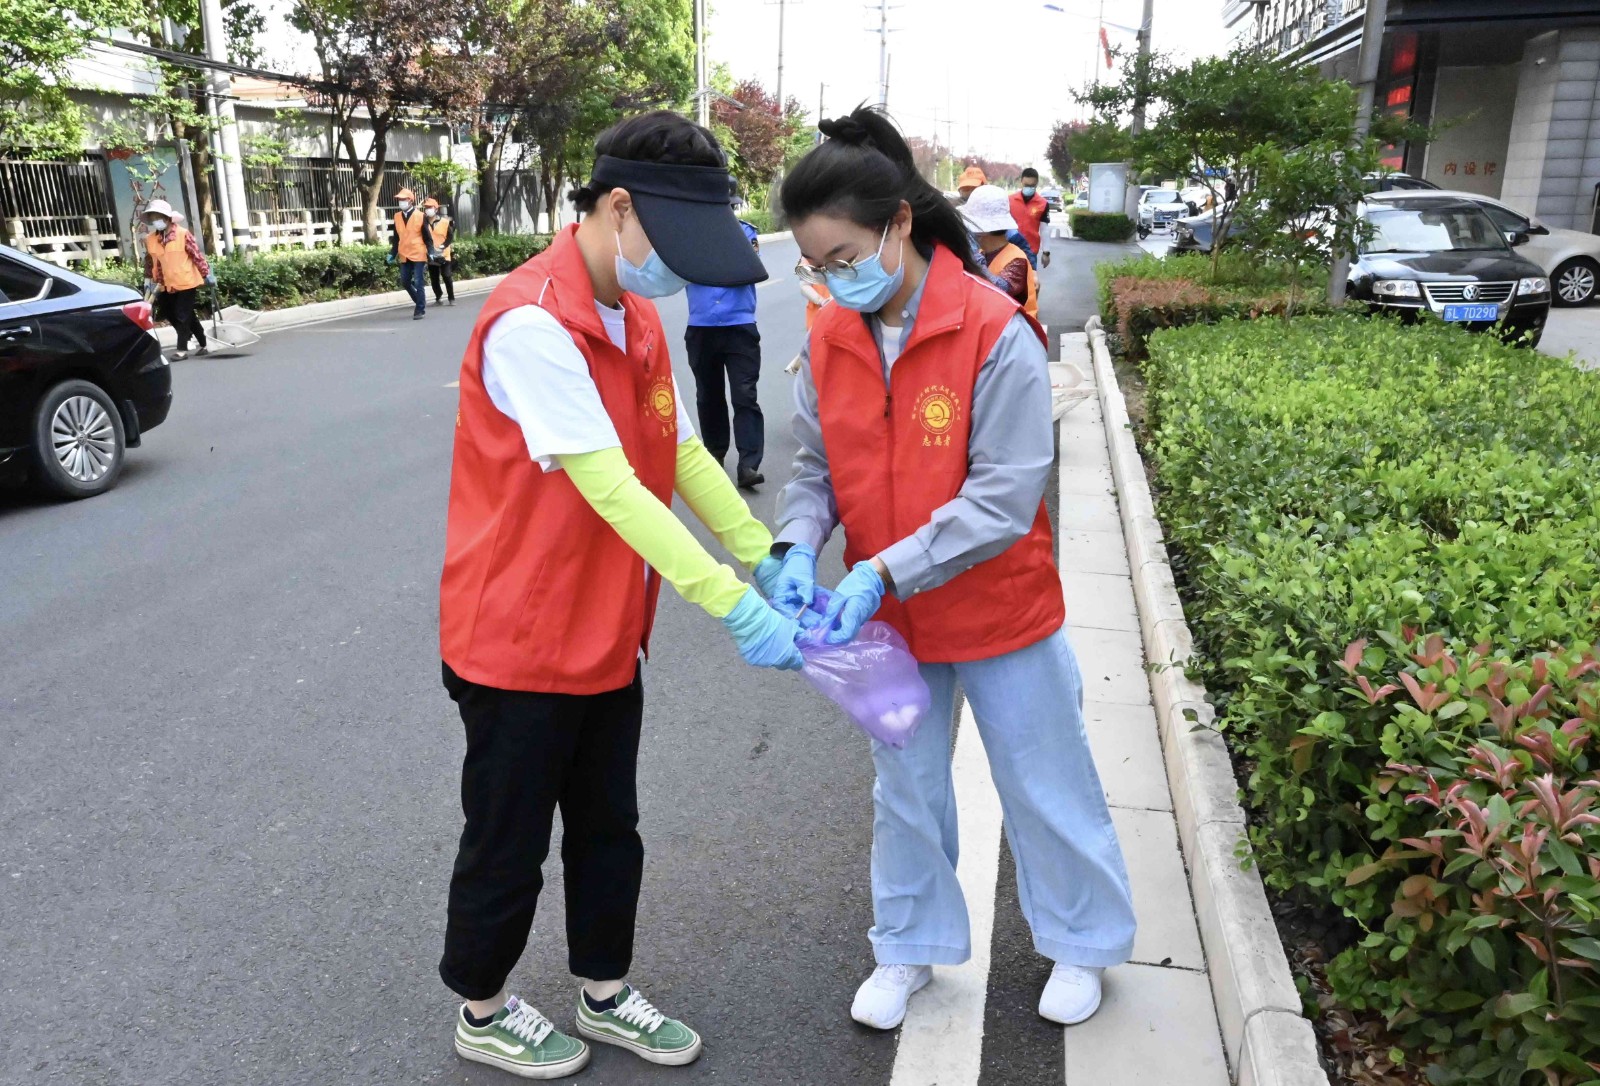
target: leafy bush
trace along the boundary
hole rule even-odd
[[[1134,221],[1127,215],[1120,213],[1103,213],[1074,209],[1069,212],[1069,221],[1073,238],[1089,241],[1110,242],[1125,241],[1133,236],[1135,229]]]
[[[1326,312],[1321,300],[1308,300],[1306,289],[1298,289],[1288,266],[1228,251],[1220,256],[1215,279],[1209,254],[1175,254],[1164,259],[1146,254],[1123,261],[1102,263],[1096,268],[1102,323],[1120,334],[1123,353],[1135,362],[1145,357],[1149,338],[1157,329],[1216,323],[1226,319],[1253,319],[1265,316],[1282,316],[1292,312]],[[1308,285],[1318,291],[1327,284],[1325,271],[1319,283],[1314,276]]]
[[[1386,320],[1339,316],[1193,327],[1156,333],[1144,371],[1160,508],[1196,642],[1196,668],[1212,692],[1244,773],[1256,855],[1269,887],[1338,905],[1368,936],[1330,975],[1341,998],[1388,1013],[1414,1038],[1425,1033],[1452,1071],[1435,1082],[1517,1082],[1519,1075],[1473,1071],[1476,1048],[1427,1033],[1460,1024],[1444,1015],[1448,992],[1468,990],[1416,938],[1385,931],[1398,888],[1410,875],[1391,850],[1448,824],[1409,805],[1388,764],[1446,769],[1481,739],[1477,709],[1436,706],[1413,715],[1389,704],[1370,683],[1411,640],[1408,627],[1441,631],[1446,643],[1493,643],[1507,660],[1600,639],[1600,374],[1439,324],[1408,328]],[[1530,1059],[1540,1041],[1526,1032],[1506,1059]],[[1342,654],[1361,637],[1377,639],[1351,662]],[[1422,691],[1439,680],[1420,670],[1412,677]],[[1390,973],[1389,958],[1405,964],[1403,981]],[[1414,1024],[1401,1012],[1428,1006]]]
[[[739,217],[756,227],[759,233],[763,234],[775,232],[779,229],[776,225],[776,213],[771,209],[759,209],[747,206],[738,211]]]
[[[305,303],[398,290],[397,270],[386,263],[387,246],[354,245],[322,249],[279,251],[261,255],[251,260],[219,259],[213,261],[220,303],[260,310],[281,308]],[[462,238],[455,243],[456,275],[464,279],[509,272],[543,249],[550,239],[542,236],[489,234]],[[140,265],[119,263],[92,267],[87,274],[138,289],[144,280]]]

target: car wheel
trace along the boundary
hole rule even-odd
[[[1557,267],[1552,276],[1553,302],[1556,306],[1565,307],[1586,306],[1594,300],[1600,280],[1600,265],[1588,258],[1579,257],[1570,260]]]
[[[35,482],[47,493],[70,500],[95,496],[113,487],[121,472],[125,456],[125,434],[123,422],[115,405],[103,389],[87,381],[74,379],[56,385],[43,396],[34,416],[32,452]]]

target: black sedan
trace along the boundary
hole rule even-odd
[[[9,248],[0,248],[0,479],[16,482],[28,477],[45,492],[70,499],[93,496],[113,487],[122,469],[127,448],[139,446],[144,433],[165,420],[171,404],[171,372],[153,333],[151,306],[130,288],[85,278]]]
[[[1348,296],[1377,310],[1397,313],[1407,319],[1438,318],[1477,331],[1495,331],[1511,342],[1535,347],[1542,335],[1551,305],[1550,282],[1543,269],[1513,250],[1514,238],[1505,237],[1478,204],[1456,197],[1399,192],[1368,197],[1361,211],[1372,232],[1351,268]]]

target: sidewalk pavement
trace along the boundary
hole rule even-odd
[[[1575,354],[1579,368],[1590,369],[1600,368],[1600,303],[1582,308],[1552,310],[1540,346],[1540,351],[1557,357]]]

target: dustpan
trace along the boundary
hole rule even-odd
[[[1059,361],[1048,364],[1052,385],[1052,418],[1058,420],[1075,407],[1094,395],[1094,387],[1086,385],[1086,377],[1078,367],[1069,362]]]
[[[213,311],[211,337],[214,342],[236,351],[248,349],[259,343],[261,337],[253,328],[261,312],[233,306],[224,311],[220,306],[216,288],[212,285],[210,291]]]

